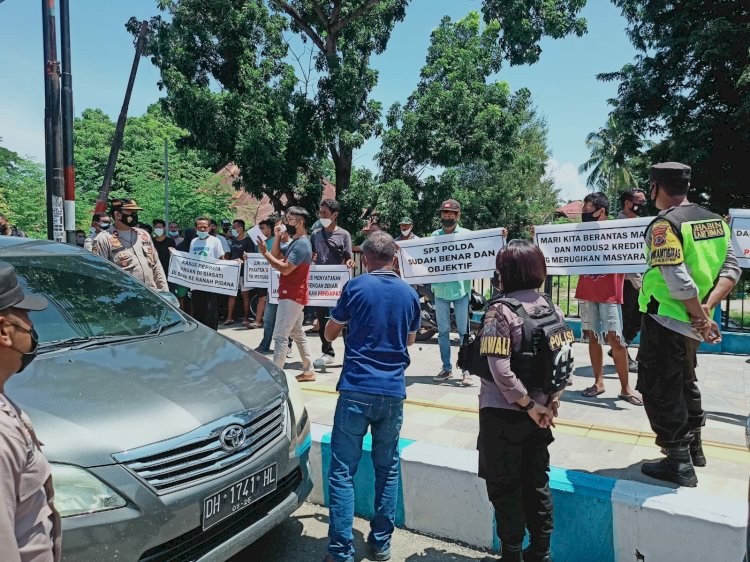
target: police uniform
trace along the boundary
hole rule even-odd
[[[691,320],[683,301],[695,297],[704,303],[719,277],[728,277],[736,281],[741,273],[731,247],[731,232],[722,217],[694,204],[685,204],[662,211],[646,230],[645,241],[648,266],[639,295],[639,308],[643,314],[638,359],[639,364],[637,390],[642,393],[645,409],[656,438],[656,444],[667,450],[668,458],[658,463],[645,463],[641,471],[652,476],[670,474],[667,461],[680,464],[682,473],[690,475],[688,480],[665,478],[691,487],[697,483],[691,462],[700,466],[706,463],[701,450],[700,431],[705,422],[695,371],[697,350],[702,340],[702,335],[691,326]],[[652,181],[678,178],[687,181],[690,176],[690,167],[675,163],[653,165],[651,173]]]

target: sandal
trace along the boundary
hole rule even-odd
[[[227,326],[231,325],[235,323],[235,320],[233,319],[228,319],[222,324],[226,326]]]
[[[300,374],[295,377],[298,382],[311,382],[316,380],[316,376],[314,372],[306,372]]]
[[[243,322],[243,326],[248,329],[251,329],[262,328],[262,324],[259,324],[253,321],[254,322]]]
[[[637,406],[643,406],[643,402],[638,396],[634,395],[628,395],[620,394],[619,393],[618,398],[624,400],[632,405]]]
[[[585,397],[595,397],[604,393],[605,392],[605,388],[599,389],[595,386],[597,385],[593,385],[585,389],[580,393]]]

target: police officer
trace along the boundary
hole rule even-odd
[[[705,466],[706,461],[701,444],[701,431],[705,418],[695,374],[697,348],[703,340],[713,344],[721,339],[717,324],[712,319],[713,309],[730,293],[741,273],[730,242],[730,230],[720,216],[688,201],[687,195],[692,168],[681,163],[667,162],[652,166],[650,174],[650,197],[661,211],[647,229],[645,239],[648,269],[644,276],[639,301],[642,318],[637,390],[642,393],[645,409],[657,441],[667,456],[662,461],[643,463],[641,469],[643,473],[654,478],[692,487],[698,485],[694,466]]]
[[[29,419],[5,394],[4,386],[11,376],[24,370],[36,356],[38,339],[28,312],[45,310],[48,300],[39,296],[24,296],[13,267],[6,262],[0,261],[0,557],[5,562],[52,562],[60,559],[61,523],[53,502],[54,496],[51,478],[51,467],[43,454]]]
[[[144,230],[136,227],[138,223],[138,211],[143,210],[134,199],[116,199],[111,202],[111,216],[114,220],[115,229],[104,230],[95,237],[92,248],[92,252],[114,263],[154,290],[164,292],[169,290],[168,283],[150,234]]]

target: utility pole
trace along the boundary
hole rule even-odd
[[[64,224],[67,242],[71,244],[76,244],[75,182],[75,167],[73,137],[73,122],[74,118],[72,84],[71,50],[70,45],[70,33],[69,0],[60,0],[61,49],[62,65],[62,118],[63,134],[62,139],[64,163]]]
[[[132,65],[129,79],[126,90],[125,97],[118,119],[103,181],[99,196],[96,203],[95,212],[102,212],[106,211],[108,202],[109,191],[117,159],[122,143],[130,99],[141,55],[148,30],[148,22],[143,20],[136,43],[136,48],[134,60]]]
[[[167,139],[164,139],[164,166],[165,188],[165,222],[168,229],[169,223],[169,183],[168,160],[168,144]]]
[[[47,187],[47,231],[48,239],[61,242],[65,241],[63,198],[64,192],[62,162],[62,147],[60,111],[60,70],[57,58],[55,12],[54,0],[42,0],[43,34],[45,85],[45,155]]]

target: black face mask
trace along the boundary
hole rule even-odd
[[[136,213],[132,213],[134,214],[128,215],[122,214],[122,216],[121,220],[126,226],[131,227],[135,226],[138,222],[138,214]]]
[[[632,208],[633,213],[640,217],[646,216],[648,213],[648,209],[646,204],[645,203],[643,204],[634,204]]]
[[[17,372],[20,373],[26,369],[32,362],[36,358],[38,350],[38,335],[36,331],[33,327],[29,330],[27,330],[17,324],[13,324],[18,328],[25,330],[31,335],[32,344],[31,349],[27,352],[22,352],[15,348],[11,348],[21,354],[21,366]]]
[[[457,223],[456,219],[441,219],[441,223],[444,228],[448,228],[453,227]]]
[[[293,237],[296,235],[297,229],[296,225],[291,225],[287,224],[286,227],[286,232],[290,235],[288,236]]]
[[[6,234],[8,228],[6,223],[2,225],[0,225],[0,234]]]
[[[581,217],[581,221],[584,222],[594,222],[598,220],[594,217],[594,214],[598,211],[593,211],[595,212],[582,213]]]

